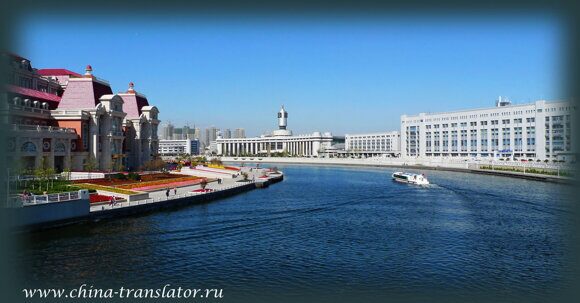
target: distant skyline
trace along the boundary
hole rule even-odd
[[[276,114],[283,103],[289,112],[288,127],[296,134],[327,131],[337,134],[399,130],[400,115],[489,107],[500,94],[517,103],[563,99],[564,32],[557,20],[547,16],[441,17],[411,16],[360,18],[267,18],[232,16],[151,18],[147,17],[34,15],[26,18],[16,27],[14,52],[28,58],[36,68],[65,68],[81,73],[87,64],[91,64],[95,75],[110,82],[114,92],[125,91],[130,81],[160,109],[160,119],[180,127],[188,123],[190,127],[245,128],[247,136],[259,135],[277,128]]]

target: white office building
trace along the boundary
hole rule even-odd
[[[401,115],[401,153],[403,157],[421,157],[510,158],[550,160],[563,159],[574,156],[577,151],[576,144],[573,140],[573,131],[576,127],[574,118],[576,106],[570,102],[556,101],[550,102],[542,100],[526,104],[512,104],[507,100],[500,97],[496,102],[496,106],[488,108],[429,114],[423,113],[413,116]]]
[[[389,132],[372,133],[362,134],[345,134],[345,153],[357,155],[358,154],[365,157],[379,156],[396,157],[400,156],[400,131],[393,131]]]
[[[218,137],[216,141],[217,155],[228,156],[241,156],[260,155],[267,156],[276,153],[292,156],[304,156],[308,157],[313,156],[317,157],[322,152],[331,146],[332,142],[332,135],[328,132],[323,133],[315,132],[311,134],[301,135],[293,135],[291,131],[286,129],[288,115],[283,106],[278,114],[278,129],[269,134],[251,138],[226,138]]]
[[[199,151],[200,145],[198,139],[185,139],[183,140],[159,140],[159,154],[162,156],[173,156],[185,154],[194,155],[199,155]]]

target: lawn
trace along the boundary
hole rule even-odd
[[[71,184],[69,181],[61,180],[51,180],[49,181],[36,181],[20,182],[17,187],[18,192],[21,193],[25,191],[29,192],[35,195],[49,194],[76,191],[77,191],[83,188]]]

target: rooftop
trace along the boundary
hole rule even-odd
[[[48,69],[38,69],[37,72],[39,75],[46,76],[61,76],[65,75],[77,77],[82,77],[82,75],[72,71],[66,69],[60,68],[50,68]]]

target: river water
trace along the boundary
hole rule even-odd
[[[236,302],[251,298],[273,299],[281,294],[301,297],[295,301],[305,301],[317,294],[353,301],[362,296],[383,299],[394,295],[417,294],[518,296],[523,295],[540,298],[560,292],[566,284],[563,278],[569,271],[566,261],[571,246],[566,242],[571,208],[568,186],[520,179],[453,172],[423,171],[434,185],[425,188],[392,182],[390,178],[391,169],[288,165],[278,167],[285,172],[285,180],[266,189],[256,190],[215,202],[134,217],[74,226],[33,233],[17,260],[24,270],[27,286],[60,286],[75,287],[83,283],[100,287],[161,287],[166,284],[197,288],[222,288],[224,297]]]

